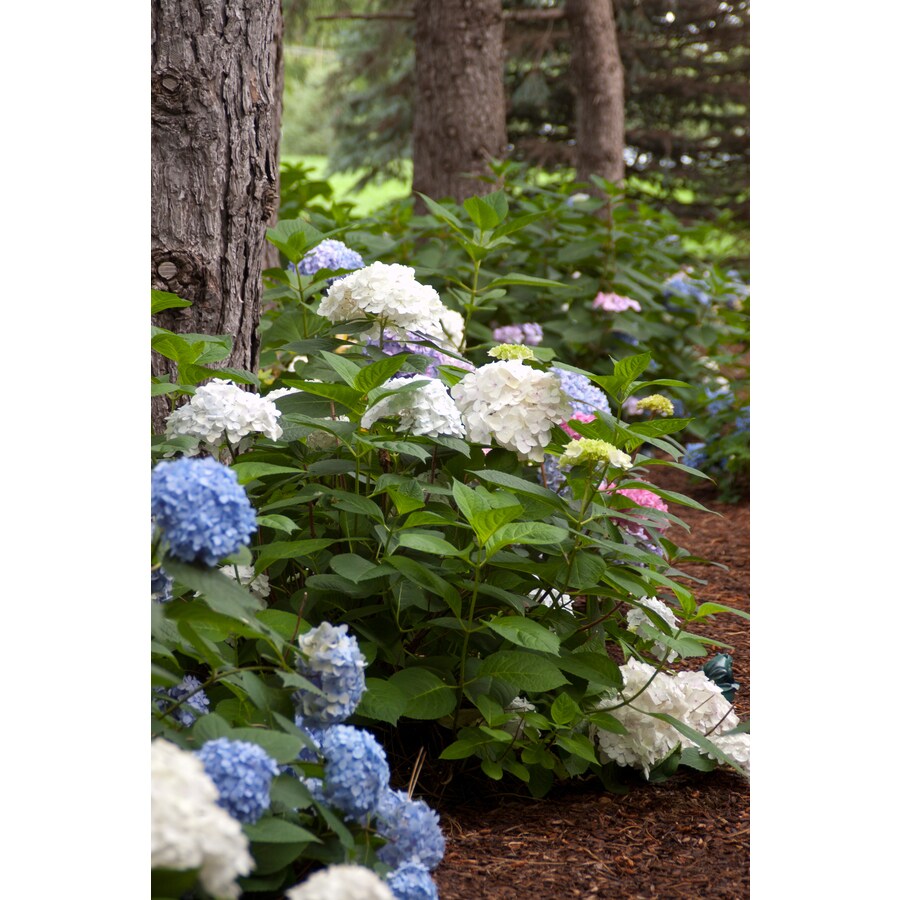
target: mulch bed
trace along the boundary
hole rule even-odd
[[[442,900],[503,900],[509,898],[536,900],[626,898],[630,900],[749,897],[749,784],[736,773],[722,769],[706,774],[687,770],[660,784],[647,784],[636,774],[633,791],[623,796],[607,793],[593,780],[558,786],[543,800],[506,792],[506,782],[494,788],[479,781],[446,793],[437,803],[447,839],[447,854],[435,874]],[[716,502],[713,491],[692,485],[677,469],[652,473],[657,484],[692,496],[723,517],[680,507],[678,514],[692,529],[674,539],[695,555],[727,565],[728,569],[697,565],[684,566],[683,570],[709,583],[694,586],[699,602],[712,601],[749,611],[749,503],[730,505]],[[741,685],[734,701],[740,719],[749,717],[749,621],[722,613],[694,630],[732,645],[735,678]]]

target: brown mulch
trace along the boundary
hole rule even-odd
[[[570,783],[555,789],[543,800],[492,791],[474,783],[467,796],[458,792],[438,804],[447,841],[446,858],[434,874],[443,900],[559,900],[563,898],[614,898],[676,900],[749,897],[749,785],[739,774],[722,769],[706,774],[689,770],[659,784],[649,784],[636,776],[633,790],[625,796],[606,793],[597,782]],[[684,571],[709,583],[693,585],[699,602],[712,601],[749,611],[749,504],[719,504],[710,490],[692,485],[676,470],[653,471],[653,480],[665,487],[688,494],[724,517],[682,508],[677,513],[692,529],[673,538],[697,556],[725,564],[729,569],[697,565],[683,566]],[[721,613],[694,630],[732,645],[735,679],[740,683],[735,709],[742,720],[749,716],[749,621]]]

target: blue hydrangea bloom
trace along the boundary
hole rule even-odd
[[[235,472],[211,458],[186,458],[160,462],[153,470],[151,480],[151,511],[157,524],[163,531],[172,555],[188,562],[199,560],[211,567],[245,545],[257,528],[254,511]]]
[[[550,454],[545,454],[543,465],[543,477],[539,477],[539,481],[546,482],[545,485],[548,489],[558,493],[566,486],[565,481],[565,477],[560,467],[558,458]]]
[[[298,714],[295,717],[295,725],[306,732],[320,752],[322,741],[324,734],[324,730],[308,721],[302,716]],[[304,747],[298,755],[298,760],[306,762],[318,762],[319,758],[319,753],[309,748]]]
[[[417,862],[429,870],[434,870],[444,857],[445,841],[440,827],[438,814],[422,800],[411,800],[405,792],[388,789],[381,795],[376,810],[376,832],[389,842],[377,851],[378,858],[393,868],[407,862]]]
[[[691,278],[686,272],[678,272],[666,281],[663,293],[664,298],[677,297],[688,299],[694,299],[704,306],[710,305],[711,299],[705,285],[701,280]]]
[[[276,762],[256,743],[218,738],[205,743],[196,754],[219,792],[218,804],[239,822],[254,824],[270,806],[270,788],[272,780],[280,771]]]
[[[735,418],[734,427],[736,433],[741,433],[749,431],[750,427],[750,405],[744,407],[739,411],[739,415]]]
[[[332,239],[325,239],[304,256],[296,267],[289,263],[289,269],[295,270],[304,275],[313,275],[321,269],[337,270],[341,269],[354,270],[365,267],[365,263],[361,255],[340,241]],[[328,287],[343,276],[336,276],[327,280]]]
[[[189,728],[196,720],[197,715],[202,715],[208,713],[210,708],[210,702],[206,694],[201,688],[201,682],[194,676],[186,675],[178,685],[166,689],[158,688],[157,692],[172,700],[179,701],[192,694],[182,705],[171,712],[171,717],[180,724]],[[156,701],[160,710],[165,710],[170,704],[166,699]]]
[[[704,442],[694,442],[685,444],[685,452],[680,462],[684,465],[694,468],[701,469],[704,463],[707,461],[708,457],[705,451],[706,445]]]
[[[299,689],[292,696],[298,712],[309,725],[316,727],[329,726],[343,722],[355,711],[365,690],[365,661],[355,637],[348,633],[346,625],[335,626],[325,622],[297,638],[301,654],[296,665],[299,674],[321,689],[322,695]]]
[[[373,735],[366,731],[348,725],[334,725],[325,731],[322,741],[322,751],[325,758],[324,773],[324,794],[327,801],[353,819],[362,820],[374,812],[380,796],[387,786],[390,774],[385,752]]]
[[[705,387],[705,393],[710,402],[706,406],[707,412],[711,415],[717,415],[729,408],[732,403],[734,398],[730,389],[726,387],[722,386],[715,389]]]
[[[151,568],[151,600],[161,603],[170,602],[173,598],[173,588],[174,580],[160,567]]]
[[[621,331],[614,331],[610,334],[612,338],[617,339],[625,344],[633,347],[637,347],[639,343],[638,339],[631,335]]]
[[[386,880],[389,887],[397,900],[438,900],[437,886],[425,868],[419,864],[410,862],[402,865],[387,876]]]
[[[604,392],[590,381],[586,376],[556,367],[552,367],[550,371],[559,377],[564,392],[572,402],[573,411],[588,414],[594,414],[597,410],[610,413],[609,402]]]

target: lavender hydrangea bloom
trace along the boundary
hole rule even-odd
[[[210,701],[201,687],[201,682],[195,677],[187,674],[178,685],[165,689],[157,688],[157,693],[163,695],[171,700],[178,701],[188,698],[182,705],[173,710],[170,714],[174,720],[185,727],[189,727],[196,721],[197,715],[202,715],[208,713],[210,708]],[[170,704],[166,699],[157,700],[157,705],[160,710],[165,710]]]
[[[694,468],[700,469],[705,462],[707,461],[708,457],[705,451],[706,446],[705,442],[694,442],[685,444],[685,452],[680,462],[684,465]]]
[[[748,432],[750,428],[750,405],[744,407],[739,411],[739,415],[735,418],[734,427],[736,433],[741,433]]]
[[[705,285],[701,280],[691,278],[687,273],[682,271],[670,277],[665,283],[663,294],[664,298],[677,297],[688,299],[695,299],[704,306],[708,306],[712,300],[705,289]]]
[[[245,545],[257,528],[254,511],[235,472],[211,458],[182,458],[177,460],[160,462],[153,470],[151,478],[151,512],[166,538],[172,555],[187,562],[198,560],[211,567]]]
[[[399,866],[405,862],[415,862],[430,870],[435,869],[443,858],[445,850],[445,840],[440,828],[438,814],[423,801],[410,799],[405,792],[388,789],[381,795],[376,809],[377,833],[387,840],[387,844],[378,850],[377,855],[384,862],[393,867]]]
[[[297,638],[301,655],[297,663],[297,672],[321,689],[322,695],[301,689],[292,694],[298,713],[313,727],[328,726],[345,721],[356,709],[365,690],[365,660],[353,635],[348,634],[346,625],[334,626],[326,622]]]
[[[301,259],[296,269],[301,275],[313,275],[321,269],[338,270],[338,269],[355,270],[366,266],[362,256],[339,240],[325,239]],[[343,276],[337,276],[326,281],[329,286]]]
[[[541,325],[537,323],[523,323],[504,326],[494,329],[492,335],[493,340],[501,343],[520,344],[534,346],[539,345],[543,338],[543,330]]]
[[[276,762],[258,744],[219,738],[205,743],[197,753],[207,773],[219,791],[218,805],[240,822],[251,824],[256,822],[270,805],[270,789],[272,778],[280,772]]]
[[[549,490],[559,493],[565,486],[565,477],[560,467],[558,458],[549,454],[544,455],[543,470],[543,476],[541,480]]]
[[[609,402],[604,392],[590,381],[586,376],[556,367],[552,367],[550,371],[559,377],[563,391],[570,398],[574,412],[590,414],[600,411],[610,413]]]
[[[387,786],[390,773],[384,750],[372,734],[352,726],[334,725],[326,730],[322,742],[322,751],[325,758],[323,792],[326,800],[349,817],[360,820],[374,813],[378,800]]]
[[[161,567],[151,568],[151,599],[156,602],[163,603],[169,603],[173,598],[173,587],[174,581]]]
[[[397,900],[438,900],[437,886],[425,868],[419,864],[409,862],[400,866],[387,876],[387,883]]]

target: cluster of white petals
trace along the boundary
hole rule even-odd
[[[434,288],[415,281],[415,270],[407,265],[376,263],[355,271],[333,283],[324,296],[317,310],[318,314],[335,323],[374,317],[378,322],[362,336],[377,339],[383,327],[389,327],[399,338],[406,338],[410,332],[438,337],[445,334],[441,322],[449,313]]]
[[[436,437],[440,435],[465,437],[465,429],[459,412],[446,387],[439,379],[416,375],[414,381],[423,383],[414,389],[390,395],[376,402],[363,416],[360,423],[362,428],[369,429],[376,420],[389,416],[399,416],[399,430],[417,435]],[[398,377],[385,382],[384,389],[395,389],[410,383],[410,379]]]
[[[744,768],[749,768],[750,742],[748,734],[723,735],[739,725],[739,720],[718,686],[702,672],[658,673],[645,691],[635,698],[654,673],[655,667],[632,658],[620,668],[624,682],[622,698],[634,702],[610,711],[626,728],[628,734],[617,734],[601,729],[593,729],[592,733],[603,757],[620,765],[643,769],[645,776],[679,744],[685,747],[696,746],[666,722],[645,714],[645,712],[668,714],[702,734]],[[598,710],[618,705],[620,698],[613,698],[599,703]],[[706,754],[702,748],[697,748],[701,754]]]
[[[487,364],[468,374],[451,389],[451,394],[461,412],[470,440],[488,445],[493,440],[502,447],[517,452],[520,458],[540,463],[554,425],[571,417],[572,408],[556,375],[529,367],[518,359]]]
[[[626,618],[628,630],[641,638],[648,639],[655,637],[660,633],[657,627],[643,609],[636,607],[628,611]],[[648,607],[658,614],[675,632],[678,628],[679,621],[674,612],[662,601],[655,597],[642,597],[639,602],[644,606]],[[653,653],[658,659],[670,662],[677,658],[677,653],[657,639],[653,646]]]
[[[435,338],[435,344],[453,352],[462,352],[465,348],[465,321],[461,314],[453,310],[445,309],[440,316],[441,331]]]
[[[261,600],[267,599],[271,591],[268,576],[263,573],[255,574],[253,566],[237,566],[229,564],[221,567],[221,571],[226,575],[249,589],[252,594]]]
[[[181,871],[199,868],[199,879],[205,891],[215,898],[238,898],[241,892],[236,880],[240,876],[249,874],[255,864],[249,852],[249,843],[238,822],[217,804],[219,793],[204,769],[202,762],[192,753],[183,750],[170,742],[158,738],[151,743],[151,868]]]
[[[372,870],[362,866],[350,864],[339,864],[317,871],[305,881],[286,892],[286,900],[394,900],[395,896],[386,883],[379,878]]]
[[[572,611],[574,602],[569,594],[560,592],[552,588],[537,588],[529,593],[529,598],[536,603],[537,602],[549,607],[557,607],[565,610]]]
[[[187,435],[196,437],[211,445],[218,445],[225,436],[233,445],[251,433],[261,433],[273,440],[280,439],[283,430],[276,420],[282,414],[271,399],[243,390],[229,380],[215,379],[208,384],[198,387],[190,402],[176,410],[169,416],[166,425],[167,434],[171,436]]]

